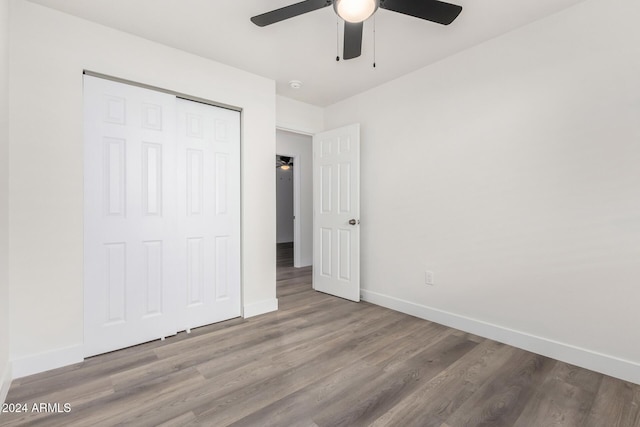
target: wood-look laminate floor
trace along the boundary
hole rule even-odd
[[[249,319],[237,319],[193,330],[190,335],[182,333],[163,342],[158,341],[91,358],[82,363],[14,381],[8,394],[7,403],[70,403],[70,413],[0,414],[0,425],[95,426],[131,425],[152,426],[423,426],[446,427],[471,426],[567,426],[591,427],[640,426],[640,387],[515,348],[366,303],[353,303],[310,290],[310,268],[292,268],[292,248],[288,244],[279,246],[278,275],[279,311]]]

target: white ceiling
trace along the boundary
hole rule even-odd
[[[326,106],[428,65],[448,56],[573,5],[584,0],[455,0],[450,2],[464,6],[461,15],[448,27],[384,10],[376,12],[376,68],[372,68],[373,58],[372,18],[366,22],[362,56],[354,60],[336,62],[336,14],[329,7],[260,29],[249,21],[252,16],[294,3],[298,0],[30,0],[37,3],[151,40],[273,79],[277,82],[277,94],[320,106]],[[304,82],[300,90],[291,89],[287,83],[293,79]]]

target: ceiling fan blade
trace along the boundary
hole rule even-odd
[[[445,25],[448,25],[456,19],[462,10],[461,6],[456,5],[435,0],[382,0],[380,3],[380,8],[423,19]]]
[[[361,55],[363,32],[363,22],[357,23],[345,22],[344,33],[343,58],[346,60],[355,58]]]
[[[332,0],[307,0],[278,9],[250,18],[253,23],[261,27],[275,23],[297,16],[323,8],[332,4]]]

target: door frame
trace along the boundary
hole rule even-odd
[[[276,147],[276,156],[285,156],[293,159],[293,210],[294,222],[293,227],[294,231],[293,235],[294,255],[294,268],[301,268],[300,262],[301,254],[300,235],[301,231],[300,226],[300,170],[299,166],[300,162],[299,155],[295,154],[278,152]]]
[[[295,155],[282,153],[278,153],[277,146],[277,137],[276,139],[276,148],[275,146],[276,155],[285,155],[294,159],[294,171],[293,175],[294,183],[294,198],[293,202],[294,206],[294,215],[296,219],[294,222],[294,268],[300,268],[304,267],[301,263],[301,250],[300,237],[301,233],[300,222],[300,182],[300,167],[295,167],[296,163],[300,165],[300,155]],[[306,136],[313,137],[314,133],[309,131],[292,127],[282,126],[276,124],[276,130],[278,130]],[[313,171],[313,166],[314,162],[313,155],[311,155],[311,164],[307,166]],[[313,266],[313,255],[311,258],[311,266]],[[312,199],[312,216],[313,214],[313,197]],[[313,232],[311,235],[311,239],[313,239]],[[309,219],[313,222],[313,218]],[[313,240],[310,244],[313,245]]]

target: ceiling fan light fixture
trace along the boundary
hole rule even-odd
[[[285,165],[281,165],[280,167],[283,171],[284,169],[285,171],[290,169],[290,165],[284,164]]]
[[[333,4],[335,12],[344,20],[351,23],[356,23],[363,22],[375,13],[379,5],[379,0],[335,0]]]

